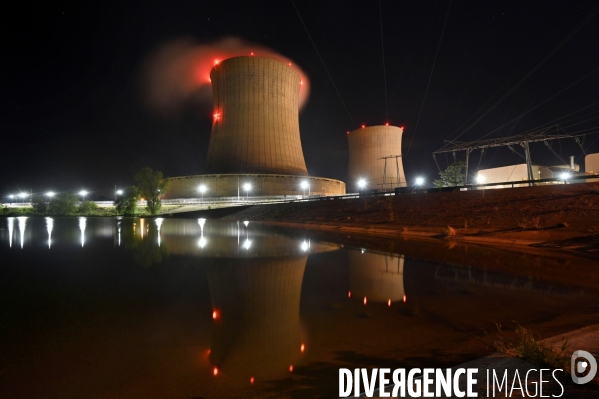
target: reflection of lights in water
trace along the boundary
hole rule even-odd
[[[405,303],[407,300],[407,298],[405,294],[403,297],[403,302]]]
[[[122,221],[119,219],[122,217],[117,217],[117,222],[118,240],[118,244],[119,248],[121,244],[121,225]]]
[[[302,353],[305,352],[305,344],[302,343],[300,347],[300,350]]]
[[[144,236],[145,224],[145,219],[141,218],[143,219],[140,219],[140,232],[142,240],[143,240]]]
[[[252,243],[251,241],[252,240],[246,239],[243,245],[243,248],[247,250],[249,250],[250,247]]]
[[[367,303],[367,297],[365,296],[363,300],[363,304],[366,305]]]
[[[206,245],[207,243],[207,239],[202,235],[198,241],[198,246],[203,249]]]
[[[80,217],[79,220],[79,227],[81,231],[81,245],[83,248],[85,240],[85,235],[84,235],[86,227],[86,218],[84,217]]]
[[[163,218],[156,218],[155,221],[156,227],[157,225],[158,239],[158,245],[160,248],[161,244],[161,236],[160,232],[161,230],[161,226],[164,220]]]
[[[248,221],[244,221],[243,223],[245,226],[247,228],[250,222]]]
[[[219,315],[217,310],[214,310],[212,313],[212,317],[215,321],[217,319]]]
[[[213,375],[216,376],[217,376],[219,371],[217,367],[214,367],[213,370]]]
[[[21,248],[23,248],[24,242],[24,236],[26,225],[26,221],[27,217],[17,217],[18,221],[18,225],[20,234],[20,238]]]
[[[301,247],[302,251],[306,252],[310,247],[310,243],[306,241],[303,241],[303,244],[302,242]]]
[[[390,300],[389,298],[387,303],[390,308],[391,305],[391,298]]]
[[[199,218],[198,221],[201,231],[201,236],[198,242],[198,246],[203,249],[206,245],[207,244],[207,240],[204,237],[204,226],[206,222],[206,219],[204,218]]]
[[[361,249],[361,253],[364,254],[366,252],[365,249]]]
[[[46,224],[48,235],[48,247],[50,250],[51,246],[51,235],[53,228],[53,219],[50,217],[46,217],[45,220],[46,220]]]
[[[9,246],[12,247],[12,240],[14,228],[14,217],[8,217],[7,219],[8,223],[9,237]]]
[[[351,298],[351,291],[348,291],[348,298]]]

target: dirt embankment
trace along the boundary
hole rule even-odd
[[[307,228],[331,229],[376,235],[398,235],[439,237],[485,243],[516,244],[579,250],[599,255],[599,184],[595,183],[541,186],[533,187],[403,195],[394,196],[253,206],[221,217],[229,219],[275,222]]]

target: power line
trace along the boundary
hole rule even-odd
[[[458,135],[453,140],[457,139],[467,132],[502,102],[506,98],[512,93],[546,62],[550,58],[562,47],[596,15],[599,10],[599,6],[595,9],[572,31],[552,50],[538,63],[505,94],[477,119]]]
[[[579,83],[583,80],[595,73],[599,68],[595,68],[595,69],[585,75],[581,78],[567,86],[550,97],[545,100],[534,107],[528,110],[509,122],[506,123],[492,131],[486,134],[479,138],[479,140],[486,137],[508,125],[512,123],[520,118],[525,115],[531,112],[542,105],[556,97],[573,86]]]
[[[305,30],[324,68],[333,86],[349,117],[353,124],[356,128],[358,127],[351,115],[345,103],[326,66],[323,59],[320,54],[309,32],[307,27],[302,18],[300,13],[295,4],[293,0],[291,2]]]
[[[417,130],[422,113],[428,91],[436,63],[440,47],[449,15],[452,2],[452,0],[450,0],[449,5],[443,27],[439,41],[437,49],[429,78],[420,110],[415,127],[414,132],[411,136],[410,142],[406,153],[406,157],[408,155],[411,148],[412,142]]]
[[[388,123],[389,121],[388,103],[387,92],[386,71],[385,64],[385,60],[384,43],[383,34],[382,13],[382,9],[380,0],[379,1],[379,14],[380,20],[381,42],[382,56],[383,66],[384,88],[385,97],[385,101],[386,117]]]

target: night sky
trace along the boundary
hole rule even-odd
[[[23,1],[2,16],[1,111],[0,196],[31,190],[35,193],[87,189],[95,194],[110,196],[116,186],[132,185],[134,173],[145,165],[162,171],[167,177],[202,173],[211,129],[211,108],[199,95],[191,95],[168,113],[149,107],[144,72],[157,49],[179,39],[201,46],[231,36],[266,47],[296,62],[310,78],[311,95],[300,115],[301,138],[309,174],[345,180],[347,171],[347,131],[362,125],[391,124],[404,127],[404,167],[409,181],[419,174],[431,181],[438,175],[431,153],[467,129],[460,139],[470,140],[518,134],[556,122],[568,133],[599,130],[599,16],[584,20],[598,11],[596,1],[381,1],[384,55],[381,46],[381,24],[378,1],[294,1],[347,109],[343,105],[291,1],[269,1],[117,2],[81,2],[71,5],[53,5],[42,8]],[[482,159],[481,168],[501,166],[523,161],[505,148],[491,151]],[[553,141],[553,149],[565,159],[572,154],[584,166],[583,153],[571,140]],[[544,165],[562,164],[542,143],[531,146],[533,162]],[[598,134],[585,138],[586,152],[599,152]],[[448,164],[444,156],[438,158],[443,169]],[[478,151],[471,158],[478,164]]]

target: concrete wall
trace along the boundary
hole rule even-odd
[[[249,196],[281,196],[310,195],[336,195],[345,194],[346,187],[344,182],[332,179],[315,177],[286,175],[254,174],[215,174],[211,175],[199,175],[176,177],[170,179],[170,187],[162,199],[187,198],[197,198],[201,197],[199,190],[200,185],[205,185],[207,190],[204,194],[204,198],[221,197],[234,197],[238,195],[238,186],[240,195],[245,197],[246,193],[243,187],[245,183],[251,183],[252,189],[248,192]],[[309,182],[310,190],[301,188],[301,183],[305,181]]]
[[[402,139],[403,129],[393,126],[373,126],[354,130],[348,134],[349,154],[348,179],[348,190],[353,193],[359,190],[357,183],[359,179],[364,179],[366,183],[365,189],[384,189],[391,190],[396,187],[406,187],[406,181],[401,157],[397,159],[397,168],[395,159],[387,159],[385,186],[383,188],[383,177],[385,170],[385,161],[378,158],[386,156],[402,154]]]
[[[308,175],[300,139],[298,113],[298,102],[301,83],[299,74],[289,66],[274,59],[250,56],[231,58],[221,62],[213,68],[210,75],[212,83],[213,103],[213,123],[206,164],[206,170],[208,174],[220,173],[224,174],[237,173]]]

